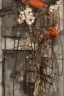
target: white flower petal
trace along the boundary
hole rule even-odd
[[[29,22],[28,25],[32,25],[32,22]]]
[[[34,20],[30,21],[33,23],[34,23]]]
[[[22,17],[22,20],[25,20],[25,17]]]
[[[17,21],[19,22],[17,23],[23,23],[23,21],[25,21],[20,18],[19,17]]]
[[[24,14],[24,11],[20,11],[20,14]]]

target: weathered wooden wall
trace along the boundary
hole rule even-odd
[[[3,22],[2,23],[4,24],[2,24],[4,27],[2,29],[2,31],[0,29],[0,33],[0,61],[2,61],[2,50],[1,49],[4,49],[4,44],[5,46],[4,41],[5,43],[4,38],[1,37],[1,32],[4,34],[6,33],[3,33],[4,32],[6,31],[7,32],[7,33],[11,33],[12,29],[11,31],[10,25],[12,28],[13,24],[13,22],[15,26],[16,24],[12,21],[15,21],[17,19],[13,17],[15,16],[11,15],[8,17],[5,16],[5,18],[3,18]],[[8,75],[9,75],[11,71],[12,65],[13,67],[13,62],[15,62],[11,59],[10,59],[6,61],[6,68],[5,66],[6,71],[5,72],[6,76],[5,80],[6,78],[5,82],[7,87],[6,88],[6,96],[12,96],[13,91],[12,93],[13,90],[12,86],[13,84],[11,83],[13,83],[11,79],[10,79]],[[63,96],[63,76],[60,76],[59,87],[59,96]],[[9,50],[7,49],[12,50],[13,49],[14,41],[13,39],[7,39],[7,45],[6,49]],[[17,85],[16,81],[15,84],[16,82],[15,89],[16,91],[15,96],[21,96],[22,93],[22,96],[25,96],[24,92],[20,90],[22,92],[18,92],[20,91],[18,90],[20,86],[21,85]],[[2,86],[1,88],[2,84],[1,81],[2,83],[2,63],[0,63],[0,96],[2,96]],[[62,53],[61,52],[62,47],[59,40],[58,42],[56,42],[55,48],[56,52]],[[13,3],[9,3],[12,1],[10,0],[3,0],[3,8],[7,6],[5,5],[9,5]],[[61,67],[62,63],[62,60],[58,60],[58,63],[60,68],[60,72],[61,74],[61,69],[62,65]],[[62,11],[62,7],[60,7],[60,15],[61,13],[60,17],[62,18],[62,14],[63,16]],[[61,19],[60,23],[61,21],[61,29],[63,29],[62,25],[63,27],[63,22]],[[24,62],[26,61],[23,61],[23,53],[21,57],[22,57],[22,60],[20,61]],[[1,27],[1,22],[2,20],[0,18],[0,25]],[[60,37],[62,40],[63,43],[63,36]],[[6,22],[5,23],[6,18],[8,18]],[[9,92],[8,89],[9,90],[11,90],[10,94]],[[22,44],[25,43],[23,40]],[[7,26],[7,30],[6,27],[4,26]],[[29,40],[30,39],[26,40],[29,41]],[[62,57],[61,55],[60,58]],[[7,65],[10,64],[9,66]],[[8,72],[9,74],[7,74]],[[20,42],[21,44],[21,41]],[[29,45],[29,42],[28,43]]]

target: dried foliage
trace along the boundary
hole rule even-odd
[[[59,5],[58,5],[55,3],[59,0],[40,0],[42,1],[34,0],[15,0],[15,1],[17,5],[18,5],[20,1],[21,3],[21,9],[20,6],[19,6],[15,6],[19,8],[20,12],[24,12],[23,13],[19,18],[20,18],[20,24],[25,23],[25,20],[27,24],[29,28],[30,47],[31,47],[31,55],[27,55],[29,56],[25,58],[28,62],[29,68],[29,70],[25,69],[22,73],[22,70],[18,71],[17,70],[14,70],[13,71],[10,76],[11,78],[15,79],[19,82],[23,81],[26,88],[26,83],[28,84],[33,83],[34,85],[33,92],[33,96],[58,96],[59,91],[58,89],[59,73],[59,69],[57,61],[57,55],[54,50],[54,40],[59,38],[60,19],[59,14]],[[28,19],[27,21],[26,17],[28,18],[29,16],[27,15],[26,14],[25,10],[26,8],[30,9],[30,8],[32,9],[31,12],[33,11],[33,14],[31,16],[35,16],[33,23],[30,22],[31,18],[30,16],[30,20]],[[26,71],[29,71],[28,76],[29,74],[29,80],[26,80],[27,76],[26,75]],[[19,42],[20,40],[18,40],[17,50],[18,52]],[[33,79],[31,74],[30,76],[30,72],[31,72],[35,75],[32,76],[34,77]],[[23,18],[25,16],[24,20],[21,23],[22,17],[23,14]],[[17,56],[15,59],[15,64],[16,65]],[[32,82],[31,83],[30,78],[32,78]],[[39,5],[39,3],[40,1],[40,4],[44,4],[43,5]],[[29,67],[34,66],[31,68]],[[27,23],[28,20],[29,22]],[[30,13],[29,11],[28,13]],[[31,66],[30,64],[31,62]],[[14,68],[15,69],[15,66],[14,67]],[[30,94],[28,95],[30,96]],[[19,15],[19,12],[18,13]]]

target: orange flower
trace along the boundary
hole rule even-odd
[[[59,35],[55,28],[49,28],[48,32],[51,36],[55,37],[59,37],[57,36]]]
[[[29,0],[31,5],[34,7],[39,8],[41,8],[46,4],[40,0]]]

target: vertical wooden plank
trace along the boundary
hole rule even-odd
[[[13,69],[14,62],[14,58],[12,56],[14,55],[11,56],[10,54],[10,56],[6,54],[5,67],[3,65],[3,68],[5,68],[5,73],[3,70],[4,74],[3,77],[5,74],[5,94],[2,96],[29,96],[29,93],[25,94],[23,86],[24,86],[23,83],[23,81],[19,81],[16,79],[14,79],[14,82],[13,82],[13,78],[11,78],[11,74]],[[27,56],[27,52],[23,51],[19,51],[18,54],[17,60],[18,59],[16,64],[16,68],[13,70],[17,69],[15,70],[20,70],[22,73],[25,69],[24,70],[25,64],[25,52]],[[13,88],[13,83],[14,83],[14,89]],[[14,95],[13,93],[13,89],[14,91]],[[30,96],[32,96],[31,94]],[[6,52],[7,52],[7,51],[6,50]],[[26,64],[27,64],[27,63],[26,62]],[[4,81],[3,80],[3,82],[4,82]]]
[[[10,77],[12,70],[14,62],[14,59],[10,58],[12,57],[8,58],[7,56],[7,60],[5,62],[5,74],[4,72],[5,76],[5,96],[13,96],[13,81]]]

